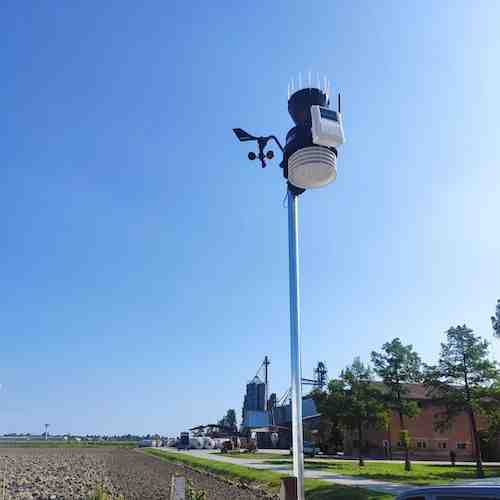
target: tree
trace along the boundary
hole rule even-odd
[[[218,425],[226,429],[233,431],[237,431],[237,426],[236,413],[234,409],[231,409],[227,410],[226,414],[220,421],[219,419]]]
[[[465,412],[469,419],[472,431],[475,448],[477,476],[484,477],[480,440],[477,426],[476,415],[488,406],[491,399],[490,395],[498,375],[496,364],[488,359],[489,350],[488,342],[475,335],[473,330],[464,325],[450,328],[446,333],[447,339],[445,343],[441,343],[441,350],[437,366],[426,366],[424,384],[436,403],[443,407],[443,411],[436,415],[435,425],[437,429],[449,427],[456,417]]]
[[[498,455],[496,450],[499,436],[500,436],[500,379],[497,379],[487,390],[487,396],[481,399],[481,405],[480,410],[488,425],[486,429],[480,431],[481,447],[481,451],[484,452],[489,453],[490,457]]]
[[[495,316],[491,316],[492,326],[494,331],[494,335],[500,338],[500,299],[498,299],[497,302]]]
[[[343,435],[342,430],[337,423],[331,421],[329,418],[322,414],[319,421],[318,431],[315,437],[318,446],[323,453],[327,454],[331,451],[343,451]]]
[[[399,417],[401,435],[400,440],[402,441],[405,451],[405,470],[411,470],[411,464],[409,454],[410,437],[405,425],[405,418],[409,418],[417,415],[419,411],[418,406],[415,401],[411,401],[407,398],[408,392],[406,384],[420,382],[422,377],[421,370],[421,360],[418,354],[414,350],[412,345],[403,345],[399,338],[395,338],[390,342],[383,344],[381,352],[371,352],[371,358],[374,365],[375,372],[382,380],[387,390],[385,396],[388,407],[397,413]]]
[[[315,400],[319,411],[323,414],[328,416],[330,420],[335,423],[337,428],[344,428],[357,433],[359,445],[359,465],[364,467],[363,450],[363,432],[367,425],[379,425],[384,423],[386,419],[386,412],[380,392],[374,384],[371,369],[356,358],[351,365],[345,368],[342,372],[339,380],[330,381],[327,392],[315,391]]]
[[[326,436],[321,437],[323,446],[333,445],[336,449],[343,441],[340,418],[341,414],[341,403],[343,399],[343,393],[344,385],[338,380],[331,379],[325,391],[318,388],[311,392],[317,409],[321,415],[321,419],[320,423],[321,429]]]
[[[359,444],[359,465],[364,467],[363,452],[363,431],[366,426],[371,425],[379,426],[385,424],[387,412],[382,400],[380,390],[374,385],[372,371],[370,367],[363,364],[359,358],[355,358],[351,366],[346,367],[341,374],[341,379],[345,385],[344,390],[345,392],[343,409],[341,417],[341,421],[344,427],[357,432]]]

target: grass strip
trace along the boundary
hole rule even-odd
[[[280,478],[284,475],[272,471],[260,469],[256,469],[244,466],[202,458],[184,453],[171,452],[157,449],[143,449],[145,453],[156,456],[162,459],[187,465],[197,469],[210,472],[232,479],[242,480],[248,482],[257,482],[265,485],[269,490],[274,491],[278,490],[280,486]]]
[[[259,469],[207,459],[183,453],[177,453],[154,449],[146,449],[142,451],[166,461],[183,464],[195,469],[210,472],[220,476],[250,483],[257,483],[264,486],[267,492],[275,495],[279,490],[281,483],[280,479],[285,475],[268,470]],[[306,500],[392,500],[394,496],[357,487],[343,486],[316,479],[305,479]]]
[[[231,451],[224,454],[227,456],[238,459],[251,459],[274,460],[287,460],[291,461],[291,455],[282,454],[276,453],[265,453],[261,452],[247,453],[239,451]],[[210,454],[217,455],[221,455],[220,451],[215,451]]]
[[[404,464],[395,463],[395,464],[386,463],[366,462],[364,467],[360,467],[357,463],[340,461],[332,462],[307,460],[305,464],[305,469],[325,470],[341,475],[366,478],[390,482],[424,486],[424,485],[447,484],[457,480],[476,479],[476,469],[474,465],[458,466],[431,464],[412,464],[412,471],[404,471]],[[500,477],[500,466],[487,466],[485,470],[485,477]],[[288,464],[289,460],[268,460],[263,463],[278,465]]]

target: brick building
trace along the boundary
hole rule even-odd
[[[415,418],[405,418],[405,425],[410,435],[410,446],[412,459],[437,460],[449,460],[450,450],[456,453],[457,460],[473,460],[475,453],[475,447],[469,419],[465,413],[455,418],[449,429],[440,432],[434,429],[435,414],[441,411],[426,392],[423,384],[407,384],[408,397],[416,402],[421,410]],[[387,430],[373,427],[364,429],[364,455],[368,457],[404,459],[404,449],[400,440],[400,423],[398,414],[394,412]],[[305,396],[303,402],[303,416],[304,438],[315,442],[319,436],[322,418],[315,407],[314,400],[309,396]],[[279,447],[286,448],[290,446],[291,418],[290,405],[275,409],[273,421],[280,426],[280,433]],[[346,456],[357,456],[359,444],[356,432],[343,431],[343,448]],[[487,446],[482,446],[483,458],[494,460],[500,459],[500,441]],[[486,429],[486,423],[482,418],[477,418],[479,432]]]
[[[423,384],[407,384],[408,397],[417,403],[421,411],[415,418],[405,418],[405,424],[410,436],[411,458],[416,459],[424,459],[449,460],[450,451],[455,451],[457,460],[473,460],[475,453],[475,447],[469,419],[465,413],[455,418],[449,429],[440,432],[434,429],[435,415],[441,411],[426,392]],[[253,411],[247,410],[242,427],[254,430],[257,434],[259,447],[266,448],[271,446],[270,434],[275,433],[280,437],[273,446],[286,449],[291,446],[291,411],[290,404],[274,407],[269,411]],[[374,427],[364,428],[363,445],[365,457],[404,459],[404,449],[400,440],[400,423],[398,414],[394,412],[387,430]],[[304,396],[302,404],[304,439],[318,443],[321,438],[323,418],[317,409],[312,396]],[[346,456],[358,456],[359,443],[356,432],[343,431],[343,450]],[[500,440],[487,446],[482,446],[483,458],[491,460],[500,460]],[[486,429],[486,422],[480,418],[476,418],[479,432]]]
[[[420,409],[419,414],[413,418],[405,418],[405,427],[409,431],[411,455],[413,459],[448,459],[451,451],[455,452],[458,460],[472,460],[475,454],[475,446],[469,418],[465,413],[458,416],[452,423],[449,429],[440,432],[434,429],[435,415],[442,410],[432,400],[426,392],[423,384],[407,384],[408,396],[411,400],[416,401]],[[364,452],[366,456],[394,458],[404,458],[404,447],[400,440],[400,425],[399,414],[393,413],[388,429],[366,428],[364,432]],[[357,455],[359,444],[356,433],[346,432],[344,436],[344,450],[347,455]],[[485,430],[485,421],[478,417],[477,421],[479,431]],[[498,446],[494,453],[498,457]]]

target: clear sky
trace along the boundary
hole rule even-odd
[[[230,407],[241,408],[244,387],[266,354],[271,358],[271,390],[283,394],[289,383],[287,212],[281,203],[286,189],[276,160],[264,171],[245,157],[250,149],[237,142],[230,129],[239,126],[257,134],[285,135],[292,124],[286,108],[287,82],[300,72],[321,71],[342,91],[346,144],[340,152],[337,182],[323,190],[306,192],[300,199],[302,290],[303,372],[310,377],[316,361],[325,360],[332,376],[358,355],[366,361],[371,351],[396,336],[415,346],[426,362],[435,361],[444,332],[451,325],[466,323],[492,342],[492,355],[500,359],[500,342],[493,339],[489,318],[500,295],[500,148],[499,131],[500,101],[500,3],[492,1],[346,2],[2,2],[0,14],[2,80],[0,102],[2,108],[0,207],[2,215],[1,273],[0,432],[39,432],[47,421],[54,433],[177,433],[193,425],[214,422]]]

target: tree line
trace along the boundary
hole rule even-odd
[[[371,352],[371,365],[357,358],[342,371],[339,378],[330,380],[326,390],[316,389],[313,394],[318,410],[326,420],[332,440],[338,443],[344,429],[357,436],[360,466],[364,465],[363,432],[370,426],[388,429],[393,413],[397,416],[400,426],[400,439],[405,455],[405,470],[411,470],[410,451],[410,436],[407,426],[409,420],[421,412],[417,402],[410,397],[407,384],[422,383],[428,396],[439,410],[434,416],[433,424],[436,430],[443,431],[452,426],[457,417],[465,414],[469,421],[473,436],[477,476],[484,477],[478,418],[482,417],[487,424],[486,437],[493,440],[500,435],[500,373],[497,363],[489,358],[489,343],[465,325],[449,327],[446,333],[446,340],[441,343],[439,358],[435,365],[424,364],[412,345],[405,345],[398,337],[384,344],[379,351]],[[491,319],[495,336],[500,337],[500,299],[496,307],[495,315]]]

